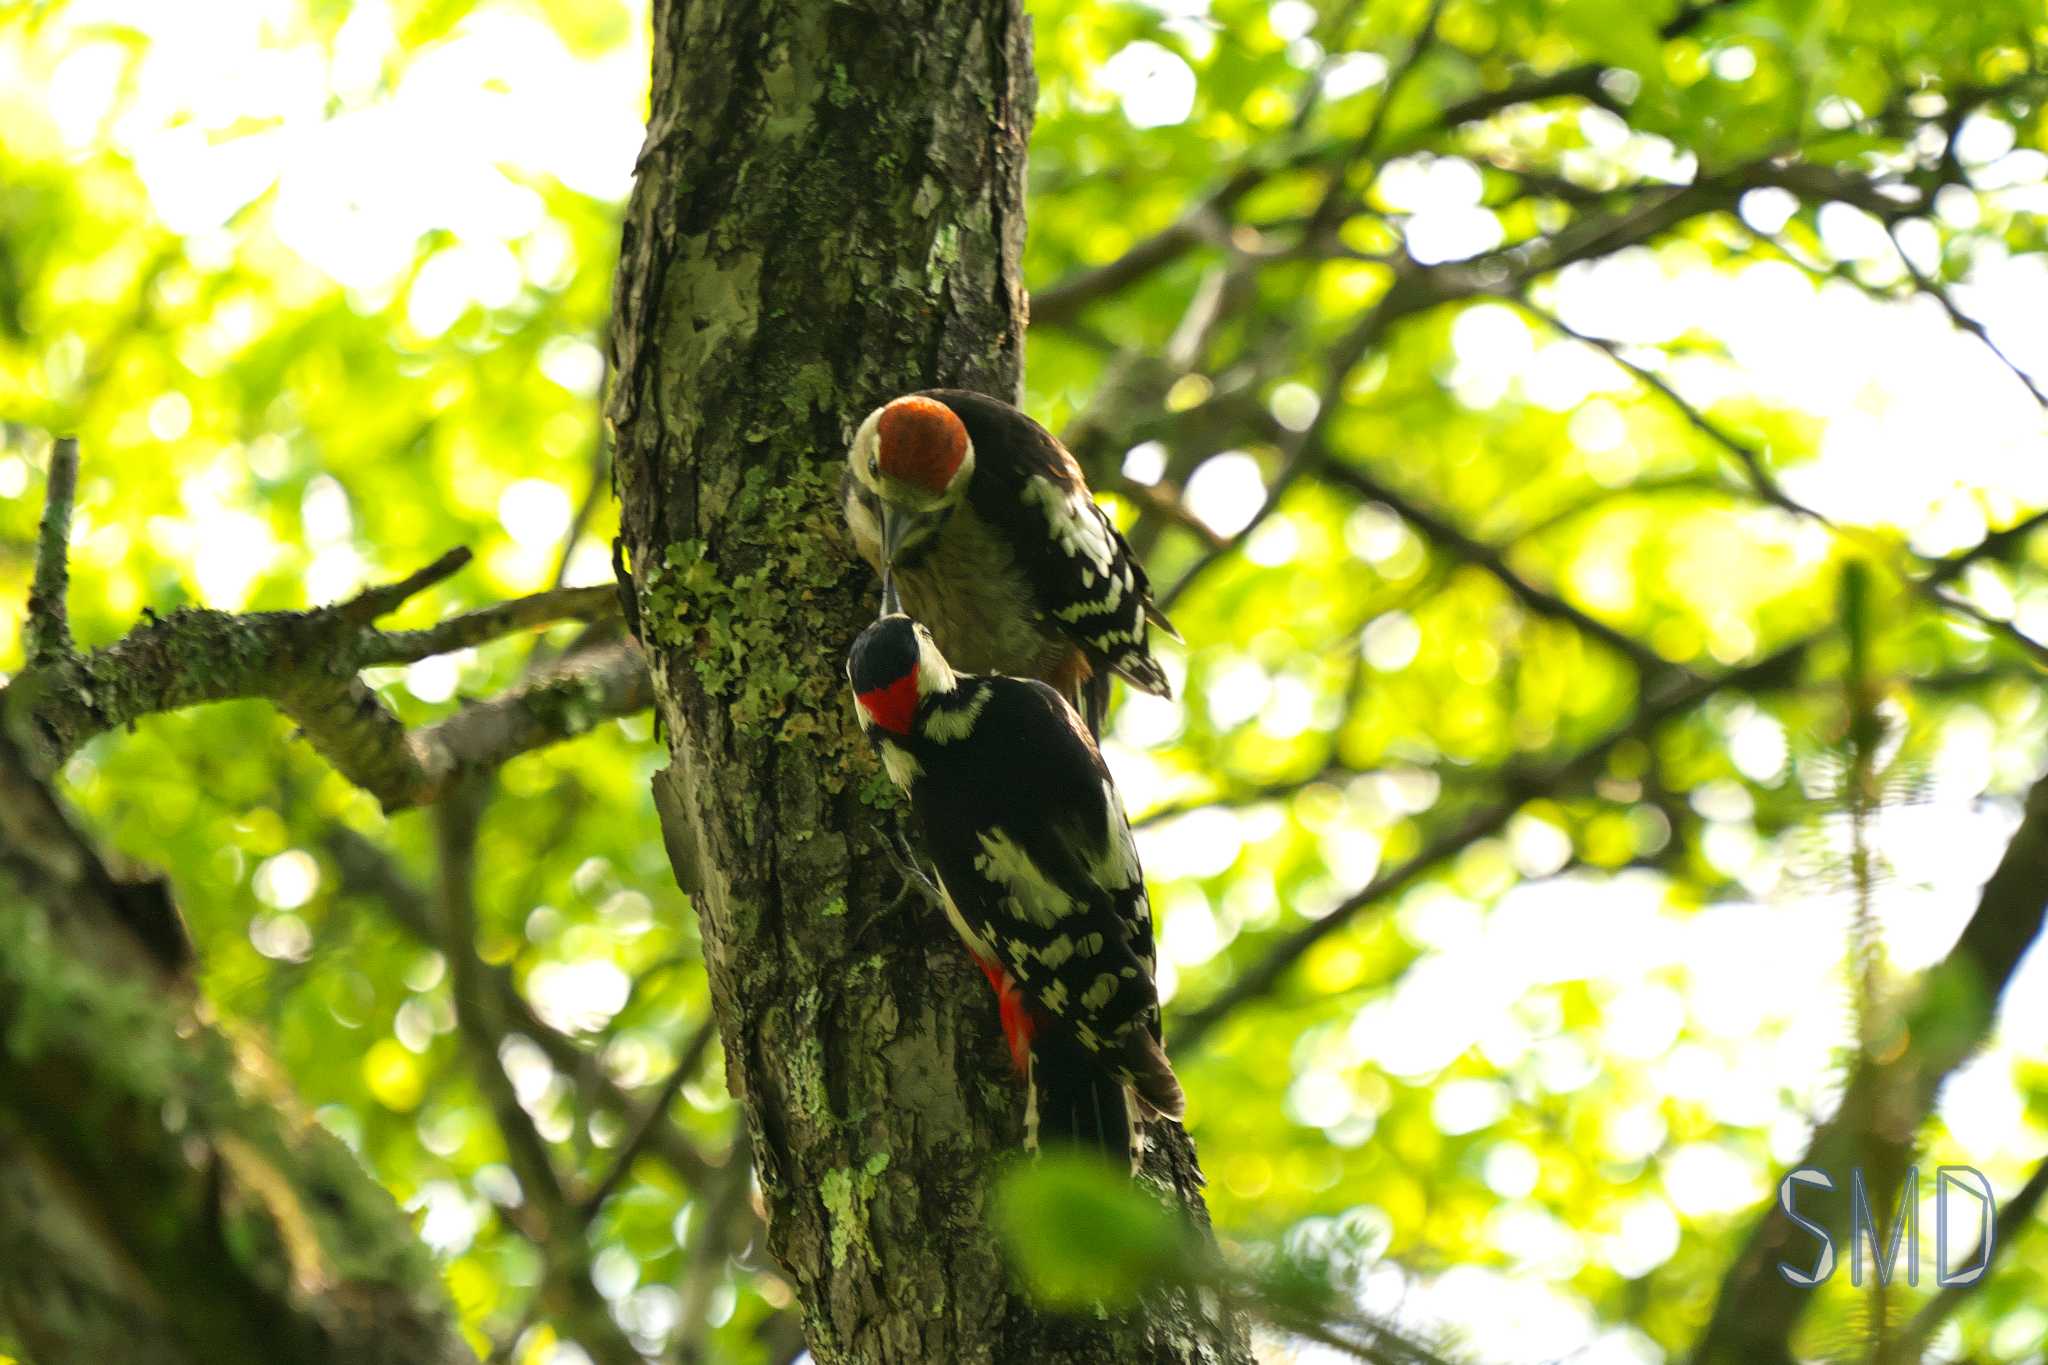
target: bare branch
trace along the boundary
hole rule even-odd
[[[581,1199],[581,1214],[586,1221],[596,1217],[606,1200],[622,1186],[640,1156],[646,1153],[657,1132],[671,1124],[669,1110],[685,1084],[699,1072],[716,1036],[716,1021],[708,1015],[690,1034],[666,1080],[640,1111],[626,1140],[620,1146],[606,1175]],[[745,1153],[737,1146],[728,1158],[724,1179],[732,1179],[732,1162],[745,1159]]]
[[[39,775],[52,773],[88,739],[146,715],[218,701],[261,697],[273,701],[335,768],[393,809],[433,799],[453,775],[580,732],[603,716],[629,713],[649,704],[643,668],[614,652],[549,671],[496,702],[412,736],[357,674],[370,665],[410,662],[561,620],[603,621],[620,609],[612,586],[552,590],[466,613],[424,630],[386,632],[371,623],[466,566],[472,555],[460,547],[395,583],[369,588],[346,602],[307,611],[231,614],[198,607],[147,619],[114,644],[82,655],[73,652],[64,610],[66,570],[64,549],[76,479],[76,444],[66,439],[53,449],[49,500],[30,606],[29,666],[3,690],[5,726],[24,743]]]
[[[432,901],[384,849],[344,826],[331,826],[323,845],[338,867],[344,889],[378,903],[394,922],[424,947],[440,950],[444,945]],[[486,963],[478,979],[487,995],[490,1010],[505,1023],[507,1030],[532,1040],[561,1074],[594,1074],[594,1092],[598,1109],[626,1118],[642,1111],[638,1102],[599,1067],[591,1067],[592,1055],[583,1045],[544,1022],[525,999],[507,968]],[[719,1166],[676,1125],[668,1121],[649,1134],[646,1147],[690,1187],[699,1188]]]
[[[1579,331],[1554,314],[1529,300],[1526,294],[1518,293],[1511,298],[1517,307],[1560,334],[1598,350],[1621,369],[1666,400],[1692,428],[1705,435],[1738,462],[1757,497],[1781,509],[1831,525],[1824,515],[1791,499],[1776,482],[1761,451],[1734,436],[1680,394],[1663,377],[1626,357],[1618,343]]]
[[[1895,1350],[1896,1360],[1923,1360],[1926,1346],[1971,1291],[1989,1282],[1989,1269],[1999,1251],[2010,1245],[2013,1235],[2026,1227],[2048,1193],[2048,1160],[2038,1164],[2026,1183],[1997,1212],[1993,1226],[2012,1230],[2004,1241],[1994,1240],[1988,1253],[1981,1241],[1964,1265],[1983,1265],[1986,1272],[1967,1282],[1944,1284],[1929,1302],[1923,1306],[1905,1326]]]
[[[637,714],[653,703],[645,658],[629,639],[562,659],[506,693],[466,706],[450,718],[412,732],[408,742],[422,770],[422,786],[400,804],[416,805],[434,802],[454,775],[494,768],[518,755],[580,735],[604,720]]]
[[[1531,612],[1549,619],[1563,621],[1614,649],[1645,672],[1683,667],[1657,654],[1651,647],[1597,618],[1553,592],[1535,586],[1507,563],[1504,550],[1475,539],[1440,515],[1399,493],[1360,468],[1331,460],[1322,467],[1319,475],[1327,482],[1346,487],[1364,497],[1382,503],[1419,530],[1435,546],[1479,568],[1494,578]]]
[[[1849,1079],[1836,1112],[1816,1130],[1804,1154],[1789,1167],[1841,1171],[1857,1163],[1905,1166],[1919,1129],[1947,1077],[1975,1051],[1992,1026],[1998,1002],[2024,953],[2040,934],[2048,907],[2039,890],[2048,883],[2048,776],[2027,793],[2023,817],[1998,866],[1981,891],[1977,908],[1946,958],[1923,977],[1899,1033],[1910,1045],[1859,1067]],[[1777,1271],[1794,1228],[1771,1203],[1759,1217],[1721,1283],[1715,1309],[1691,1356],[1700,1365],[1739,1360],[1747,1365],[1789,1365],[1793,1357],[1787,1340],[1813,1296]],[[1835,1223],[1838,1243],[1848,1231],[1844,1210],[1810,1212],[1824,1224]]]
[[[471,561],[473,554],[467,547],[457,547],[446,552],[434,562],[397,582],[364,590],[354,598],[331,609],[337,614],[352,623],[366,624],[390,613],[418,594],[454,575]]]
[[[303,738],[346,779],[375,795],[388,811],[417,803],[410,798],[428,787],[428,774],[408,739],[404,724],[359,677],[350,672],[338,678],[317,671],[308,675],[286,675],[277,681],[278,690],[272,698],[280,711],[293,720]]]
[[[24,649],[30,667],[55,663],[70,656],[73,648],[68,619],[68,542],[76,489],[78,450],[76,438],[62,437],[53,442],[48,469],[46,498],[24,631]]]
[[[1239,1006],[1273,992],[1295,964],[1323,939],[1348,925],[1355,917],[1474,844],[1503,830],[1515,812],[1532,799],[1559,792],[1593,778],[1616,746],[1688,712],[1723,688],[1752,686],[1782,676],[1797,665],[1821,636],[1813,635],[1784,646],[1759,661],[1714,678],[1685,675],[1653,697],[1646,697],[1634,716],[1570,758],[1530,774],[1502,773],[1507,795],[1474,811],[1430,840],[1412,857],[1379,875],[1321,917],[1306,922],[1277,941],[1260,960],[1243,971],[1220,993],[1175,1021],[1169,1033],[1178,1049],[1190,1050]]]
[[[515,632],[569,620],[591,621],[617,614],[616,586],[607,584],[589,587],[550,590],[459,615],[429,628],[413,631],[377,632],[365,641],[359,657],[364,664],[403,664],[480,644]]]

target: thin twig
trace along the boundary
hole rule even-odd
[[[1433,45],[1446,0],[1433,0],[1403,58],[1392,68],[1365,127],[1351,151],[1333,169],[1329,183],[1311,218],[1303,240],[1312,242],[1321,239],[1333,225],[1347,196],[1345,184],[1352,167],[1362,162],[1372,162],[1368,183],[1358,191],[1362,198],[1378,176],[1383,159],[1375,160],[1391,111],[1405,83]]]
[[[344,890],[377,903],[394,923],[423,946],[440,950],[445,946],[432,901],[383,848],[344,825],[333,825],[323,843],[338,868]],[[590,1052],[574,1039],[545,1023],[521,994],[508,968],[486,963],[480,978],[492,1011],[508,1029],[534,1041],[558,1072],[572,1074],[589,1069]],[[699,1188],[719,1165],[673,1122],[661,1126],[649,1139],[648,1149],[690,1187]],[[641,1113],[639,1103],[600,1068],[595,1071],[597,1107],[625,1118]]]
[[[1765,502],[1799,516],[1810,517],[1828,526],[1833,524],[1825,515],[1790,498],[1776,481],[1761,451],[1736,437],[1677,392],[1675,388],[1661,376],[1628,358],[1618,343],[1577,330],[1550,311],[1532,302],[1525,293],[1516,293],[1510,300],[1527,314],[1562,335],[1598,350],[1618,367],[1666,400],[1688,424],[1709,438],[1737,461],[1756,495]]]
[[[1213,545],[1158,599],[1162,610],[1169,611],[1202,575],[1245,543],[1273,511],[1298,479],[1325,458],[1324,439],[1328,424],[1342,405],[1344,387],[1351,372],[1378,341],[1394,318],[1407,310],[1396,303],[1397,291],[1389,291],[1333,349],[1315,415],[1306,428],[1295,435],[1280,471],[1267,490],[1266,498],[1249,521],[1224,543]]]
[[[616,587],[609,584],[589,587],[554,589],[463,613],[425,629],[377,632],[367,640],[358,657],[362,665],[403,664],[487,642],[518,631],[569,620],[594,621],[617,614],[619,608]]]
[[[78,467],[78,447],[75,438],[66,436],[54,441],[49,461],[45,505],[24,632],[25,655],[30,666],[53,664],[72,655],[73,644],[68,620],[68,543],[75,498]]]
[[[446,552],[434,562],[397,582],[366,589],[355,597],[330,609],[346,620],[366,624],[390,613],[421,592],[457,573],[471,561],[474,553],[466,547],[456,547]]]
[[[2048,1193],[2048,1159],[2039,1164],[2019,1191],[1998,1210],[1991,1227],[2008,1229],[2006,1238],[1994,1241],[1988,1253],[1981,1241],[1965,1265],[1983,1265],[1983,1272],[1965,1282],[1944,1284],[1929,1302],[1916,1313],[1903,1330],[1897,1349],[1900,1360],[1920,1360],[1928,1343],[1960,1305],[1967,1294],[1988,1282],[1991,1263],[2027,1226]]]
[[[652,1140],[662,1128],[671,1124],[669,1110],[682,1089],[698,1072],[716,1035],[715,1019],[707,1014],[684,1045],[667,1078],[640,1111],[626,1140],[620,1146],[607,1173],[581,1201],[582,1216],[587,1221],[596,1217],[603,1205],[623,1184],[641,1155],[646,1153]]]
[[[1441,515],[1389,487],[1360,468],[1334,461],[1324,464],[1319,477],[1386,506],[1423,533],[1431,544],[1485,571],[1534,614],[1567,623],[1622,654],[1640,670],[1655,671],[1682,667],[1656,653],[1651,647],[1599,619],[1555,593],[1534,585],[1507,563],[1505,550],[1475,539]]]
[[[1815,634],[1786,645],[1761,660],[1716,677],[1688,676],[1642,704],[1637,713],[1568,759],[1532,774],[1500,774],[1509,791],[1497,801],[1475,810],[1425,844],[1413,857],[1382,873],[1324,914],[1287,933],[1221,992],[1173,1023],[1168,1034],[1179,1050],[1193,1049],[1238,1006],[1271,993],[1296,963],[1325,938],[1348,925],[1355,917],[1481,840],[1498,833],[1527,802],[1591,779],[1618,745],[1687,712],[1724,688],[1749,686],[1788,673],[1823,636]]]
[[[1517,306],[1564,335],[1597,348],[1667,401],[1688,423],[1733,456],[1744,469],[1758,498],[1784,511],[1812,521],[1851,541],[1883,562],[1896,559],[1878,539],[1865,529],[1837,522],[1818,509],[1789,497],[1769,473],[1761,452],[1737,438],[1698,409],[1659,376],[1622,356],[1616,343],[1581,333],[1518,293],[1511,297]],[[2014,623],[1995,616],[1941,587],[1951,574],[1940,579],[1915,573],[1893,562],[1891,567],[1908,586],[1944,612],[1962,616],[2021,650],[2036,661],[2048,666],[2048,646],[2024,633]]]
[[[1888,236],[1903,267],[1919,292],[1932,298],[1941,306],[1955,327],[1973,337],[2007,370],[2024,386],[2038,405],[2048,409],[2048,392],[1995,341],[1982,321],[1964,312],[1956,303],[1946,287],[1923,274],[1911,259],[1898,237],[1898,223],[1887,219],[1885,225]]]

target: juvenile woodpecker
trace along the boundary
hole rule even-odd
[[[944,912],[995,990],[1009,1050],[1027,1085],[1026,1146],[1036,1150],[1041,1135],[1098,1149],[1135,1171],[1143,1152],[1143,1121],[1183,1116],[1183,1093],[1161,1043],[1150,908],[1135,845],[1120,799],[1094,742],[1064,698],[1039,680],[955,673],[923,625],[894,613],[870,626],[853,645],[847,668],[860,724],[876,744],[889,777],[908,794],[911,815],[938,873]]]
[[[1180,638],[1151,598],[1147,577],[1126,542],[1095,502],[1074,457],[1046,429],[1010,404],[966,390],[934,389],[894,399],[868,415],[854,438],[842,487],[845,513],[856,548],[879,573],[893,573],[907,611],[928,625],[949,658],[965,671],[1039,678],[1068,698],[1099,734],[1113,673],[1149,694],[1168,696],[1169,682],[1148,648],[1149,624]]]

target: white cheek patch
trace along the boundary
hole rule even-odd
[[[865,500],[856,493],[850,492],[846,500],[845,513],[850,533],[857,547],[861,548],[864,556],[878,558],[881,544],[881,529],[878,519],[870,510]]]
[[[876,454],[878,446],[878,429],[882,410],[878,408],[869,414],[857,431],[849,453],[849,465],[856,481],[872,490],[879,491],[874,477],[869,468],[869,464]]]
[[[890,778],[899,788],[908,789],[924,773],[921,765],[913,755],[894,743],[885,743],[882,748],[882,757],[885,770]]]
[[[1023,491],[1024,500],[1038,504],[1045,514],[1051,535],[1070,558],[1085,558],[1098,576],[1109,579],[1115,560],[1115,550],[1109,529],[1099,509],[1084,496],[1064,490],[1043,477],[1034,476],[1026,481]],[[1091,586],[1093,581],[1084,571],[1084,582]]]
[[[957,676],[926,633],[920,630],[917,636],[919,655],[919,676],[918,689],[920,697],[953,692],[957,684]]]

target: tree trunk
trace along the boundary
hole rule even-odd
[[[812,1350],[822,1362],[1249,1361],[1240,1327],[1215,1328],[1188,1303],[1159,1303],[1125,1321],[1042,1315],[1013,1290],[988,1220],[990,1177],[1020,1140],[1022,1093],[1006,1065],[987,991],[943,921],[915,900],[890,908],[901,881],[879,849],[898,816],[893,793],[854,724],[842,674],[846,648],[875,610],[876,586],[842,534],[836,489],[852,425],[888,396],[941,382],[1015,396],[1022,348],[1023,166],[1034,95],[1027,26],[1016,0],[834,4],[824,0],[656,0],[650,129],[626,223],[613,322],[615,464],[640,633],[648,647],[672,761],[655,785],[672,859],[697,908],[730,1085],[744,1107],[770,1218],[770,1248],[798,1288]],[[1176,1130],[1147,1171],[1203,1218],[1191,1148]]]
[[[37,1365],[116,1361],[147,1365],[421,1365],[471,1360],[432,1266],[406,1218],[342,1146],[301,1112],[246,1039],[238,1047],[208,1025],[186,974],[190,953],[163,883],[125,881],[112,873],[30,769],[11,734],[0,733],[0,1357],[15,1351]],[[23,699],[0,687],[0,716]]]

